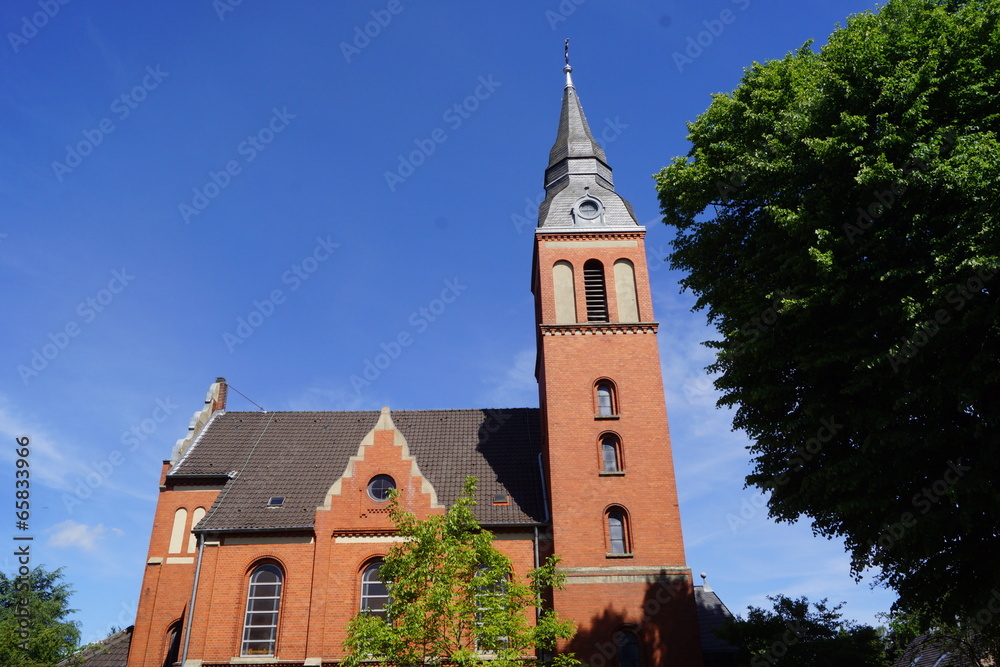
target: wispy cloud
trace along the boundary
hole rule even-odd
[[[101,523],[92,527],[70,519],[54,525],[46,531],[50,535],[47,544],[52,547],[63,548],[78,548],[90,552],[96,551],[98,547],[98,542],[102,540],[108,531]],[[117,534],[123,534],[121,530],[112,529]]]
[[[483,400],[483,404],[501,407],[518,407],[528,405],[535,405],[537,401],[538,387],[534,373],[536,352],[532,347],[517,352],[506,368],[498,369],[491,374],[485,376],[483,381],[489,388]]]

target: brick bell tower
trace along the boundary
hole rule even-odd
[[[577,637],[563,647],[591,667],[696,666],[702,662],[691,572],[685,560],[654,317],[644,247],[645,229],[638,224],[630,204],[615,192],[605,152],[592,136],[573,83],[567,54],[565,87],[557,137],[545,173],[545,195],[535,235],[532,288],[536,303],[537,365],[547,481],[551,497],[552,547],[567,578],[565,588],[554,592],[554,609],[579,627]]]

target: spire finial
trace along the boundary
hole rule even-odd
[[[564,49],[565,65],[563,70],[566,74],[566,87],[573,87],[573,83],[571,77],[572,68],[569,62],[569,38],[566,38],[564,44]]]

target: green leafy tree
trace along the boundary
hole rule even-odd
[[[794,599],[781,595],[767,597],[773,604],[772,610],[749,606],[746,619],[739,617],[730,620],[719,629],[719,635],[734,645],[741,647],[737,660],[737,665],[751,667],[839,667],[843,665],[858,667],[891,667],[893,660],[884,643],[879,629],[844,620],[840,611],[843,604],[830,607],[825,599],[811,605],[805,597]]]
[[[444,513],[420,520],[400,507],[395,491],[391,497],[390,514],[400,536],[405,539],[389,551],[380,570],[381,579],[388,583],[390,598],[383,616],[361,612],[348,626],[346,667],[354,667],[374,660],[388,664],[405,666],[450,664],[465,666],[484,663],[497,667],[512,667],[535,659],[535,651],[554,652],[557,640],[571,638],[575,630],[569,622],[559,619],[551,609],[541,609],[535,625],[528,621],[547,590],[562,585],[554,557],[530,573],[527,583],[514,577],[510,560],[493,546],[493,534],[480,528],[473,514],[475,478],[466,478],[462,496]],[[555,655],[554,664],[560,667],[573,667],[579,663],[570,654]]]
[[[1000,335],[1000,26],[999,0],[891,0],[876,11],[853,16],[816,52],[807,44],[780,60],[752,64],[733,93],[714,95],[710,107],[689,126],[692,150],[655,175],[665,223],[677,229],[670,260],[720,333],[714,366],[722,406],[736,406],[734,426],[749,434],[754,467],[746,481],[769,494],[769,515],[780,521],[811,520],[814,534],[844,539],[856,577],[868,569],[898,593],[897,610],[917,613],[924,624],[958,625],[997,637],[1000,615],[1000,530]]]
[[[77,622],[68,620],[69,615],[76,611],[68,607],[68,599],[73,590],[69,583],[64,582],[61,568],[49,572],[39,565],[26,576],[9,578],[0,572],[0,665],[16,665],[26,667],[51,667],[60,661],[71,656],[79,641],[80,635]]]

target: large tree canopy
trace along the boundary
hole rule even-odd
[[[63,576],[61,570],[47,571],[39,565],[24,576],[7,577],[4,573],[0,573],[0,665],[18,665],[24,667],[52,667],[58,662],[71,656],[76,648],[80,637],[77,623],[66,618],[76,610],[68,608],[68,599],[74,590],[69,584],[61,580]]]
[[[996,630],[1000,616],[1000,301],[1000,32],[999,0],[892,0],[876,12],[852,16],[817,53],[808,44],[783,59],[751,66],[733,93],[715,95],[708,110],[689,126],[692,149],[655,176],[666,224],[677,229],[671,260],[721,333],[714,366],[722,404],[736,407],[734,425],[749,434],[755,467],[747,482],[769,493],[770,515],[785,522],[808,517],[816,534],[844,538],[856,575],[870,568],[899,594],[897,609],[919,612],[925,619]]]
[[[741,667],[837,667],[848,665],[854,667],[890,667],[893,663],[894,653],[892,644],[881,631],[870,626],[843,619],[841,611],[843,604],[830,606],[825,599],[811,605],[806,598],[792,599],[783,595],[767,596],[774,608],[770,610],[750,606],[746,619],[739,617],[727,620],[718,633],[733,645],[740,647],[736,664]]]

